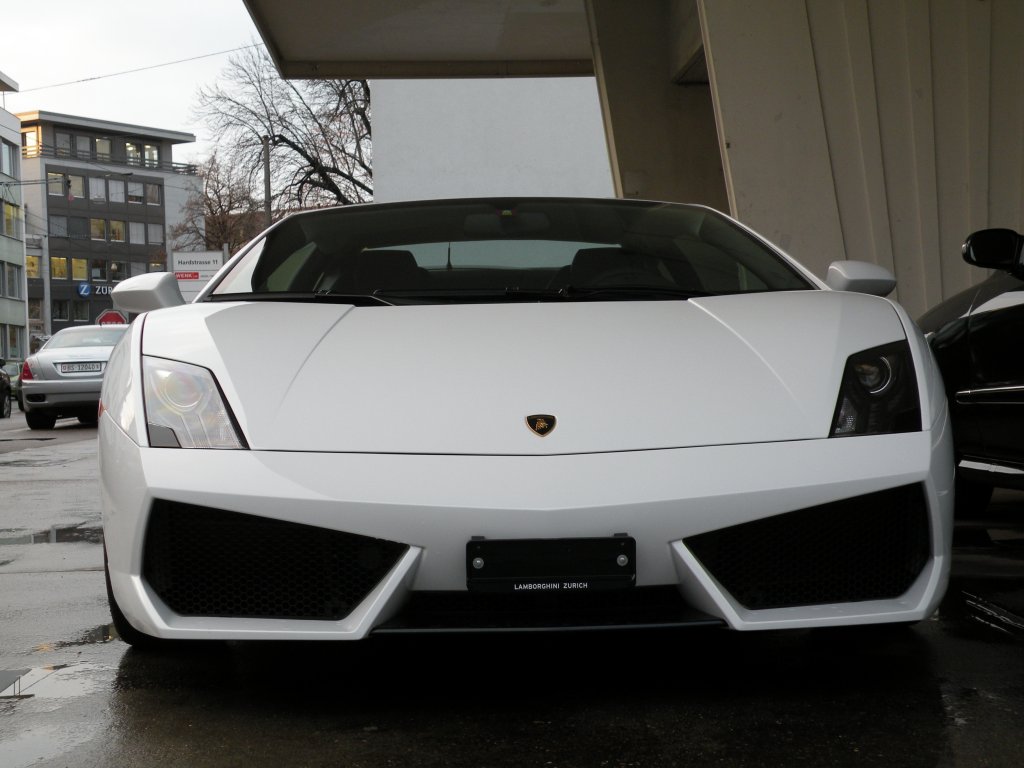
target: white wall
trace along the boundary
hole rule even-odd
[[[551,78],[460,80],[379,80],[372,83],[375,200],[381,202],[409,199],[496,195],[613,196],[614,191],[595,81],[589,77]]]
[[[776,0],[752,3],[747,0],[698,0],[732,212],[823,276],[830,260],[843,258],[868,260],[892,269],[898,278],[897,298],[916,317],[944,298],[986,277],[986,272],[964,264],[959,249],[970,231],[990,226],[1020,229],[1024,226],[1024,3],[1019,0]]]

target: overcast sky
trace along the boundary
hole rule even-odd
[[[0,35],[0,71],[19,84],[19,93],[0,94],[0,106],[10,112],[43,110],[196,134],[198,143],[176,146],[174,160],[187,163],[206,153],[210,137],[203,125],[192,119],[196,91],[202,86],[214,83],[227,63],[228,55],[205,56],[259,42],[259,38],[242,0],[139,0],[131,4],[118,0],[49,0],[39,3],[3,1],[2,28]],[[127,74],[114,74],[161,64],[169,65]],[[206,57],[175,64],[168,63],[202,56]]]

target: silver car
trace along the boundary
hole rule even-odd
[[[82,424],[96,424],[98,417],[98,407],[103,375],[112,349],[126,331],[127,325],[92,325],[68,328],[55,333],[39,351],[25,360],[21,376],[22,398],[27,424],[32,429],[52,429],[57,418],[76,417]]]

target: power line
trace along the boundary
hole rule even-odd
[[[263,42],[253,44],[178,60],[106,74],[84,78],[77,80],[25,89],[19,89],[16,94],[21,94],[78,84],[135,73],[189,62],[263,46]]]

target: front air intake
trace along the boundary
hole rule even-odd
[[[919,575],[930,555],[928,516],[922,486],[910,485],[800,510],[689,537],[683,541],[710,574],[744,607],[751,610],[896,598],[906,592]]]
[[[391,570],[408,548],[404,544],[312,526],[211,508],[159,500],[154,503],[147,526],[142,575],[157,595],[177,614],[187,616],[339,620],[345,618]]]

